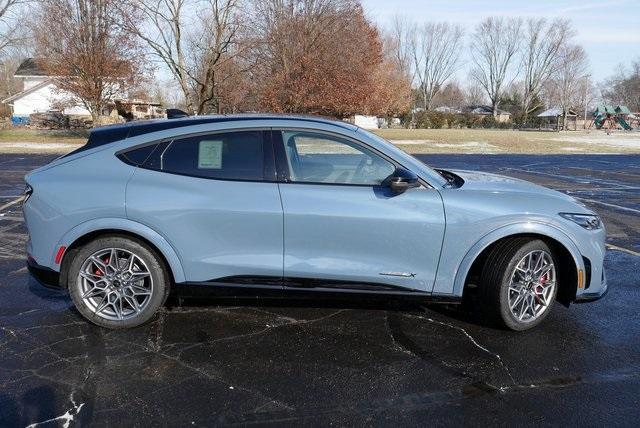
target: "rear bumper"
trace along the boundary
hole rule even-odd
[[[59,281],[59,273],[49,268],[39,265],[33,258],[29,257],[27,260],[27,267],[31,275],[42,285],[48,288],[60,290],[61,288]]]

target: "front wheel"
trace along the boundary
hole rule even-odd
[[[169,290],[168,275],[162,261],[155,252],[143,242],[125,236],[108,236],[99,238],[87,244],[76,253],[70,267],[68,288],[71,297],[78,311],[88,320],[100,326],[113,329],[135,327],[150,320],[166,299]]]
[[[480,287],[483,309],[493,320],[510,329],[520,331],[532,328],[544,320],[552,308],[557,292],[557,282],[556,265],[554,261],[553,254],[547,245],[542,240],[527,238],[514,238],[501,241],[491,249],[483,267],[480,280]]]

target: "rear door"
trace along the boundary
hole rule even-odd
[[[339,135],[300,130],[274,130],[274,141],[281,179],[280,190],[284,212],[284,282],[287,287],[342,290],[393,291],[411,291],[432,292],[442,244],[445,223],[443,205],[440,195],[435,189],[424,186],[397,195],[381,184],[398,166],[390,159],[357,141]]]
[[[179,254],[188,282],[218,282],[242,284],[269,284],[281,289],[283,258],[283,216],[278,187],[275,181],[275,168],[269,130],[239,130],[195,135],[162,142],[152,149],[143,147],[125,154],[134,163],[136,157],[145,159],[133,176],[127,187],[126,204],[128,218],[150,227],[165,237]]]

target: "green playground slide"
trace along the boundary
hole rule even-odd
[[[594,119],[594,123],[596,127],[596,129],[600,129],[603,126],[606,116],[602,114],[598,114]]]
[[[618,117],[616,118],[618,122],[623,128],[623,129],[628,130],[628,131],[633,129],[625,119],[621,117]]]

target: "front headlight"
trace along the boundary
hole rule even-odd
[[[575,223],[588,230],[596,230],[602,228],[602,224],[601,220],[599,216],[594,214],[588,214],[566,213],[559,213],[560,216]]]

